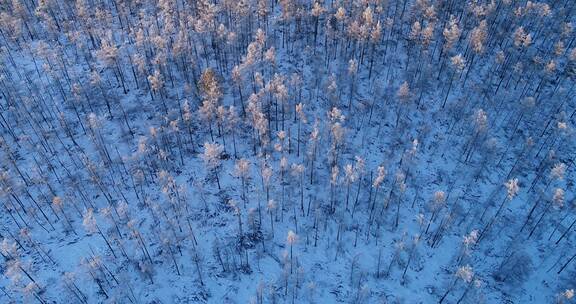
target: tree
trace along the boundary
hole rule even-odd
[[[98,225],[94,216],[93,210],[90,207],[85,213],[83,217],[83,224],[84,228],[89,232],[87,233],[94,233],[98,232],[98,233],[103,239],[110,250],[116,259],[116,255],[109,241]]]
[[[404,81],[400,87],[399,88],[397,94],[398,100],[399,98],[400,103],[397,107],[397,111],[396,128],[398,125],[400,120],[401,114],[401,113],[408,105],[408,101],[409,103],[412,94],[410,90],[409,85],[407,81]]]
[[[277,206],[275,201],[273,200],[269,200],[267,206],[267,210],[270,216],[270,220],[271,232],[273,238],[274,236],[274,221],[275,213]]]
[[[450,79],[450,80],[445,98],[443,103],[442,108],[444,108],[448,98],[452,84],[453,81],[456,75],[461,73],[463,70],[466,64],[465,60],[461,54],[456,55],[450,58],[451,64],[454,69],[454,71]]]
[[[77,234],[73,227],[69,217],[66,213],[63,208],[63,202],[61,198],[57,196],[56,196],[52,198],[52,203],[54,207],[57,211],[61,212],[67,223],[69,228],[70,228],[75,235],[77,235]]]
[[[222,146],[216,143],[210,143],[206,142],[204,145],[204,153],[202,154],[202,158],[209,174],[214,174],[217,182],[218,188],[220,191],[221,187],[219,177],[219,171],[221,168],[221,155],[223,150]]]
[[[202,74],[199,81],[199,87],[204,99],[203,98],[202,104],[199,110],[203,118],[207,121],[209,128],[211,139],[214,142],[212,127],[213,121],[219,105],[219,102],[223,95],[219,84],[217,80],[215,72],[211,69],[206,69]]]
[[[506,201],[512,201],[513,198],[518,194],[519,190],[518,180],[519,179],[515,178],[507,181],[504,185],[506,187],[507,191],[507,195],[500,205],[497,211],[490,221],[485,227],[480,234],[482,238],[487,231],[493,224],[496,219],[500,214]]]
[[[354,170],[354,168],[352,164],[348,164],[344,166],[345,179],[346,187],[346,199],[345,210],[348,210],[348,205],[350,193],[350,190],[351,184],[355,182],[357,178],[356,170]]]
[[[291,230],[288,231],[287,240],[287,244],[289,245],[290,249],[290,274],[294,273],[293,272],[294,263],[293,258],[293,247],[297,239],[297,237],[295,233]]]
[[[471,266],[467,265],[463,266],[460,266],[456,271],[454,279],[446,292],[440,300],[439,303],[442,303],[446,298],[451,291],[452,291],[456,284],[458,279],[462,280],[464,283],[468,284],[472,282],[473,282],[474,276],[475,275],[473,270]]]
[[[444,207],[446,199],[446,196],[444,191],[439,190],[434,193],[434,197],[431,206],[432,213],[429,221],[428,222],[425,232],[427,234],[431,224],[433,223],[437,216],[437,215],[441,210]]]
[[[300,207],[303,217],[304,215],[304,187],[303,183],[304,175],[304,169],[305,171],[304,165],[300,164],[292,164],[291,167],[291,172],[293,177],[299,180],[300,190]]]
[[[168,113],[168,109],[165,101],[163,92],[164,86],[164,81],[162,75],[159,70],[155,70],[153,74],[148,76],[147,79],[150,85],[150,87],[152,91],[160,96],[165,114],[167,115]]]
[[[241,179],[242,187],[242,199],[244,203],[244,207],[246,208],[246,205],[248,201],[247,192],[247,182],[250,175],[250,162],[246,159],[239,159],[238,161],[237,159],[234,169],[234,175],[240,178]]]

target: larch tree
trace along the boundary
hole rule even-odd
[[[204,152],[201,156],[204,162],[206,168],[209,174],[213,174],[215,177],[219,191],[221,188],[219,176],[219,172],[222,164],[221,159],[223,148],[220,144],[214,143],[210,143],[206,142],[204,145]]]
[[[202,74],[199,81],[199,87],[203,97],[202,105],[199,109],[200,113],[203,118],[207,123],[210,131],[211,140],[214,141],[212,125],[217,112],[220,100],[223,95],[220,85],[218,82],[215,72],[211,69],[206,69]]]
[[[236,161],[234,168],[234,174],[235,176],[240,178],[241,180],[242,192],[242,196],[241,196],[244,203],[244,205],[245,209],[248,201],[247,192],[248,180],[250,176],[250,162],[246,159],[240,159]]]

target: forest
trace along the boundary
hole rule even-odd
[[[576,166],[576,0],[0,0],[0,303],[150,303],[248,303],[252,304],[309,303],[576,303]]]

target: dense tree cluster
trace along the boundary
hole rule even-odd
[[[249,0],[245,1],[173,0],[12,0],[0,2],[0,233],[0,302],[81,303],[234,303],[327,302],[368,303],[569,302],[574,296],[576,265],[576,223],[574,181],[576,102],[576,2],[569,0],[359,0]]]

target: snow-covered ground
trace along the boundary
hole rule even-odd
[[[576,7],[572,0],[556,1],[324,1],[35,1],[17,0],[0,4],[0,159],[0,253],[0,303],[87,303],[570,303],[576,283],[576,219],[574,199],[576,35],[572,29]]]

